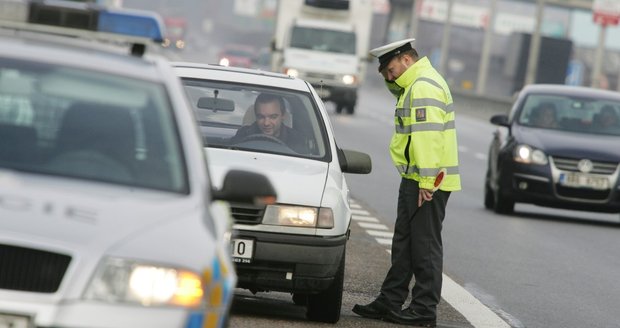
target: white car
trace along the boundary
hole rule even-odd
[[[145,43],[152,42],[135,34],[129,37],[115,34],[117,30],[145,31],[156,42],[161,36],[158,17],[145,13],[95,9],[86,4],[52,2],[0,1],[0,327],[123,327],[222,327],[226,325],[236,279],[230,251],[231,217],[225,200],[253,202],[263,195],[267,201],[275,196],[266,177],[247,172],[230,172],[220,190],[212,189],[199,132],[180,83],[166,59],[143,53]],[[240,185],[239,181],[254,181],[255,189]],[[91,31],[66,28],[80,23]],[[131,42],[132,53],[117,44]]]
[[[254,292],[269,291],[291,292],[295,303],[307,305],[307,316],[310,320],[335,323],[339,320],[342,295],[346,248],[351,218],[348,188],[344,173],[369,173],[371,169],[370,157],[364,153],[340,149],[336,144],[333,131],[324,105],[311,85],[303,80],[280,74],[239,68],[178,62],[172,63],[182,80],[201,127],[210,169],[216,185],[222,182],[224,172],[231,169],[254,170],[267,176],[274,186],[278,195],[277,204],[262,206],[249,206],[241,204],[231,204],[234,220],[233,253],[238,276],[238,287]]]

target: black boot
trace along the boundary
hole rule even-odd
[[[361,316],[366,318],[377,319],[381,319],[385,317],[391,310],[389,306],[383,302],[378,300],[374,300],[374,301],[366,305],[361,305],[357,304],[353,307],[352,311],[357,314]]]

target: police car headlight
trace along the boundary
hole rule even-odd
[[[356,80],[355,76],[351,75],[344,75],[342,78],[343,83],[346,85],[350,85],[355,83],[356,81]]]
[[[331,228],[334,226],[333,211],[329,208],[323,208],[296,206],[274,205],[270,205],[266,208],[262,224],[302,227],[321,228]]]
[[[548,161],[547,155],[542,151],[538,149],[534,149],[528,145],[519,145],[515,148],[514,155],[514,161],[526,164],[530,164],[547,165]]]
[[[201,304],[204,293],[201,276],[196,273],[187,270],[144,263],[115,258],[109,258],[102,262],[96,272],[85,293],[84,298],[89,299],[110,302],[120,302],[135,303],[147,306],[157,306],[166,305],[188,307],[197,307]]]

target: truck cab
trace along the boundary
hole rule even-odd
[[[369,36],[372,17],[372,6],[369,0],[292,0],[279,2],[277,19],[274,38],[272,45],[272,70],[301,78],[311,83],[323,99],[335,103],[337,113],[341,113],[343,109],[352,114],[356,105],[358,88],[362,84],[366,69],[366,61],[369,43]]]

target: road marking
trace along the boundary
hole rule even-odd
[[[351,210],[352,214],[362,215],[369,216],[370,216],[370,213],[368,211],[364,210]]]
[[[375,238],[375,239],[379,244],[391,246],[392,244],[392,239],[390,238]]]
[[[359,204],[351,203],[350,204],[351,209],[360,209],[362,208]]]
[[[364,221],[369,222],[378,223],[380,222],[377,218],[373,217],[363,216],[356,215],[352,215],[352,219],[356,221]]]
[[[374,223],[358,222],[358,225],[365,229],[387,230],[388,230],[388,227],[386,225]]]
[[[370,230],[366,230],[367,233],[372,236],[377,237],[391,238],[393,237],[393,233],[390,231],[380,231]]]
[[[486,154],[480,153],[476,153],[475,155],[475,159],[476,158],[480,160],[486,160],[487,158]]]
[[[480,328],[510,328],[510,326],[502,319],[461,286],[454,282],[451,278],[444,274],[443,277],[442,291],[441,295],[446,301],[466,318],[473,327]]]

